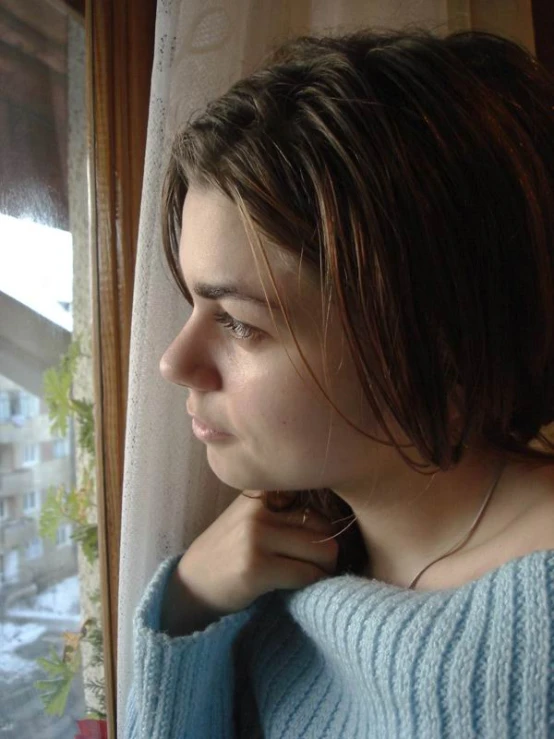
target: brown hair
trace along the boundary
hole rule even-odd
[[[362,29],[349,34],[296,37],[278,45],[260,67],[209,104],[174,140],[164,189],[163,244],[171,271],[189,301],[180,273],[178,254],[182,205],[191,183],[217,188],[235,202],[248,226],[308,266],[320,279],[322,295],[336,303],[365,395],[390,442],[414,469],[435,465],[444,470],[458,462],[469,439],[479,438],[511,459],[554,463],[554,446],[542,431],[554,418],[554,78],[535,58],[515,42],[487,32],[455,32],[441,39],[425,29],[378,32]],[[295,491],[291,506],[310,505],[331,517],[352,514],[350,507],[330,490]],[[359,571],[367,561],[356,525],[340,538],[339,568]],[[387,428],[381,412],[385,407],[427,463],[421,466],[408,459]],[[463,392],[462,425],[456,442],[449,433],[448,406],[458,386]],[[263,491],[264,501],[270,508],[278,491]]]

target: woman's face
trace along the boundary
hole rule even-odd
[[[269,300],[279,305],[266,268],[261,264],[262,280],[236,205],[218,191],[190,188],[183,207],[180,260],[183,276],[195,302],[192,314],[161,359],[160,370],[165,379],[189,388],[187,410],[212,426],[230,434],[222,440],[205,441],[210,468],[223,482],[238,489],[259,490],[325,488],[354,491],[367,480],[368,471],[379,457],[380,468],[391,449],[366,438],[346,423],[324,398],[305,367],[279,309],[274,312],[277,329],[266,306],[232,296],[200,297],[194,289],[201,283],[213,286],[235,285],[242,293],[264,299],[264,284]],[[320,383],[325,386],[323,346],[323,317],[319,290],[275,251],[266,247],[276,283],[301,349]],[[382,438],[372,423],[338,320],[330,312],[327,340],[329,394],[337,406],[355,425]],[[216,318],[224,313],[252,328],[225,327]]]

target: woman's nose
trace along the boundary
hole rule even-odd
[[[184,328],[166,350],[160,359],[159,368],[162,377],[169,382],[180,385],[202,390],[214,389],[217,384],[217,372],[204,351],[190,338]]]
[[[181,385],[185,384],[182,380],[182,369],[175,346],[177,340],[174,340],[166,350],[160,359],[159,366],[160,373],[166,381]]]

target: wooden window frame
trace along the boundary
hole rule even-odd
[[[155,32],[156,0],[85,0],[88,133],[88,160],[90,191],[91,253],[93,316],[94,376],[100,574],[103,628],[106,701],[109,737],[116,738],[116,703],[119,554],[121,527],[122,493],[132,302],[136,254]]]

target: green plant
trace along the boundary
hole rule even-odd
[[[63,485],[48,487],[46,500],[43,505],[39,522],[39,532],[41,536],[55,542],[57,529],[62,521],[67,521],[73,524],[71,538],[80,543],[84,555],[91,564],[98,558],[98,532],[97,525],[89,523],[88,517],[90,509],[94,506],[93,498],[94,486],[89,468],[84,468],[82,485],[68,490]]]
[[[49,414],[51,434],[66,437],[72,420],[77,422],[78,437],[77,446],[85,455],[81,484],[69,490],[63,485],[50,487],[39,519],[39,534],[55,542],[58,528],[63,521],[73,523],[72,537],[79,545],[88,562],[92,564],[98,559],[98,526],[90,521],[90,513],[94,505],[94,416],[93,405],[87,401],[74,398],[72,394],[73,380],[78,363],[82,356],[80,340],[76,339],[70,345],[66,354],[61,358],[58,366],[47,370],[44,374],[44,394]],[[91,667],[103,664],[102,630],[95,618],[88,618],[83,625],[79,633],[68,632],[64,633],[64,647],[61,657],[52,646],[49,657],[37,659],[37,663],[47,673],[48,678],[36,681],[35,686],[40,693],[46,712],[51,715],[60,715],[64,713],[71,685],[81,666],[81,643],[87,641],[92,645]],[[93,680],[85,684],[98,699],[101,711],[88,713],[87,717],[101,719],[106,718],[104,684]],[[100,595],[99,591],[92,601],[98,603]]]
[[[90,662],[90,666],[98,666],[103,664],[103,632],[96,618],[90,618],[83,626],[81,633],[81,641],[88,641],[92,647],[92,654]],[[87,680],[85,686],[95,695],[101,711],[93,712],[89,712],[87,718],[106,719],[106,701],[104,684],[96,680]],[[99,602],[101,593],[97,590],[97,596],[91,597],[91,601]]]
[[[51,433],[64,437],[67,435],[69,419],[74,412],[74,401],[72,397],[72,385],[76,367],[81,353],[80,340],[76,339],[71,343],[66,354],[61,357],[59,365],[45,371],[43,378],[44,398],[49,410],[50,426]]]
[[[80,649],[65,645],[62,657],[60,657],[53,646],[50,647],[50,658],[38,658],[37,662],[50,678],[36,681],[35,686],[40,692],[46,714],[61,716],[64,712],[72,682],[81,664]]]

